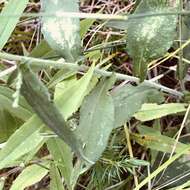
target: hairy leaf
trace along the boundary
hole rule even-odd
[[[106,147],[109,136],[114,126],[114,107],[112,98],[109,94],[108,90],[113,84],[113,78],[109,78],[111,79],[102,80],[86,98],[82,105],[80,112],[80,117],[79,126],[77,127],[76,134],[78,134],[83,141],[84,145],[84,153],[87,158],[92,161],[97,161]]]
[[[75,61],[78,57],[80,54],[81,45],[80,34],[80,23],[79,18],[74,18],[59,16],[59,14],[66,12],[77,12],[79,11],[79,7],[78,0],[43,0],[42,3],[42,11],[45,13],[51,14],[51,13],[55,14],[56,12],[56,17],[42,17],[42,32],[44,36],[44,37],[51,47],[51,48],[55,50],[61,55],[68,61]]]
[[[71,130],[63,116],[56,106],[54,102],[50,99],[50,95],[47,88],[45,86],[37,77],[33,72],[29,66],[25,64],[24,64],[20,66],[20,69],[22,73],[23,79],[23,83],[21,88],[21,92],[22,94],[38,116],[43,122],[70,146],[78,155],[79,156],[83,157],[82,148],[82,144],[79,139]]]
[[[141,107],[143,103],[148,102],[161,102],[163,101],[163,97],[161,93],[158,91],[154,89],[143,84],[140,85],[136,87],[130,85],[126,85],[119,88],[120,89],[115,89],[112,93],[113,101],[114,99],[115,111],[115,127],[118,127],[122,125],[130,119]]]
[[[164,55],[171,46],[175,37],[176,33],[177,15],[169,15],[165,16],[156,16],[140,18],[133,21],[128,24],[127,37],[127,44],[128,52],[134,61],[134,75],[141,78],[142,81],[146,77],[147,67],[148,62],[152,60],[160,57]],[[142,0],[136,10],[134,14],[145,13],[155,13],[162,12],[175,11],[178,5],[178,0],[174,1],[162,0]]]

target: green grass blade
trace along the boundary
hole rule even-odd
[[[29,0],[9,0],[9,3],[5,6],[0,15],[0,16],[6,14],[11,14],[13,13],[18,15],[19,16],[11,17],[0,17],[0,50],[2,49],[8,40],[11,34],[16,26],[16,25],[19,20],[19,19],[23,12]]]
[[[47,167],[49,167],[49,163],[41,163],[42,166],[35,164],[29,166],[25,168],[22,172],[16,179],[13,183],[12,188],[11,186],[10,190],[23,190],[27,187],[32,185],[38,182],[48,173],[48,169],[44,168]],[[41,167],[44,166],[46,167]]]
[[[148,183],[148,182],[156,176],[162,171],[166,168],[172,163],[176,160],[181,156],[184,154],[185,154],[190,150],[190,146],[189,146],[183,150],[172,157],[164,163],[158,168],[153,172],[146,178],[136,187],[135,186],[134,190],[138,190]]]
[[[53,163],[50,170],[50,179],[51,177],[50,186],[50,190],[65,190],[64,186],[63,185],[61,177],[57,168]]]
[[[29,152],[35,148],[42,142],[44,138],[41,136],[39,130],[40,132],[41,126],[41,120],[40,120],[36,116],[32,117],[20,128],[10,137],[6,143],[5,147],[0,151],[0,169],[1,169],[12,163],[19,158]]]

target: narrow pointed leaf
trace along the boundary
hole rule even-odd
[[[138,129],[140,131],[140,135],[138,134],[131,134],[131,138],[141,145],[147,148],[153,149],[158,151],[171,153],[173,148],[175,144],[175,139],[162,135],[156,130],[155,129],[144,126],[139,126]],[[183,150],[189,146],[183,143],[178,142],[176,147],[175,152],[178,153],[182,151]]]
[[[27,122],[12,135],[8,140],[4,148],[0,150],[0,169],[4,168],[5,167],[9,164],[10,164],[14,161],[20,158],[20,157],[34,149],[36,147],[43,141],[43,137],[40,135],[40,131],[41,121],[35,116],[34,116],[30,118],[28,122]]]
[[[72,160],[73,162],[73,155],[69,146],[66,144],[60,139],[59,138],[55,139],[56,138],[52,138],[47,141],[48,149],[53,157],[56,165],[59,169],[61,174],[64,178],[67,185],[69,186],[70,184],[70,180],[71,174],[73,167]]]
[[[95,21],[95,19],[85,19],[81,21],[80,24],[80,29],[81,27],[80,32],[81,39],[82,38],[84,38],[86,33],[87,33],[89,29]]]
[[[3,190],[4,189],[5,179],[4,178],[0,178],[0,190]]]
[[[17,22],[18,22],[20,17],[24,10],[29,0],[9,0],[8,3],[9,4],[6,4],[1,13],[1,15],[9,15],[13,13],[19,16],[11,17],[7,16],[7,17],[4,16],[0,17],[0,36],[0,50],[2,50],[2,49],[8,40],[11,34],[16,26]]]
[[[34,164],[25,168],[21,173],[16,179],[13,183],[13,184],[10,189],[11,190],[23,190],[27,187],[32,185],[38,182],[47,174],[49,170],[39,165],[35,164]],[[44,167],[49,167],[49,163],[42,163],[40,164],[46,166]]]
[[[24,96],[28,103],[33,109],[38,116],[44,123],[47,126],[56,134],[68,144],[72,149],[74,151],[80,156],[83,157],[82,150],[82,144],[80,140],[71,130],[68,124],[59,110],[55,104],[51,99],[48,90],[44,84],[37,78],[37,76],[31,69],[27,64],[22,64],[19,69],[22,73],[23,79],[23,83],[21,88],[21,92],[23,96]]]
[[[0,143],[5,142],[9,137],[22,123],[23,122],[21,122],[17,119],[12,116],[9,112],[3,109],[0,109],[0,122],[1,120],[0,125]]]
[[[141,121],[146,121],[160,118],[164,116],[170,115],[171,114],[175,114],[183,112],[187,111],[186,110],[186,108],[187,104],[177,103],[170,103],[166,104],[159,105],[155,104],[146,104],[142,105],[142,108],[135,114],[134,115],[135,118]]]
[[[53,164],[52,164],[50,172],[50,179],[51,177],[50,186],[50,190],[65,190],[64,186],[63,185],[62,180],[57,167]]]
[[[73,113],[77,111],[77,110],[80,106],[84,98],[87,94],[88,92],[88,88],[90,84],[93,74],[94,69],[94,65],[92,65],[88,72],[79,80],[73,80],[68,82],[70,83],[66,85],[67,82],[65,81],[60,83],[56,86],[55,93],[56,105],[61,109],[59,109],[62,114],[63,114],[65,119],[66,119],[72,115]]]
[[[38,145],[42,143],[43,139],[43,138],[40,134],[40,130],[44,127],[43,123],[35,114],[21,126],[8,140],[5,147],[4,148],[0,150],[0,168],[3,168],[15,161],[25,154],[29,153],[32,149],[32,152]],[[77,101],[76,100],[77,106],[73,105],[74,110],[69,109],[69,113],[67,113],[67,109],[64,111],[65,108],[63,103],[59,105],[60,104],[57,104],[58,108],[62,111],[61,112],[67,116],[71,115],[80,105],[80,103],[84,97],[85,96],[85,92],[87,88],[91,78],[92,77],[93,69],[92,69],[85,75],[86,79],[84,81],[83,76],[80,80],[81,82],[78,83],[79,86],[75,86],[72,91],[69,90],[70,88],[66,91],[61,90],[60,95],[61,96],[56,97],[55,103],[56,102],[62,102],[60,99],[65,96],[69,98],[70,92],[75,92],[75,96],[72,97],[77,98],[79,98],[79,102]],[[80,88],[80,86],[83,86],[83,94]],[[10,96],[11,98],[11,93],[7,93],[8,98]],[[84,87],[82,84],[82,80],[85,84]],[[77,90],[81,91],[79,92],[81,93],[77,93]],[[2,93],[6,92],[8,91],[2,91],[4,92]],[[69,100],[68,98],[66,102]],[[72,154],[72,152],[69,153]],[[83,95],[78,95],[81,94]]]
[[[13,99],[12,95],[14,94],[14,91],[6,87],[0,86],[0,107],[7,110],[9,112],[14,116],[23,120],[24,121],[30,118],[32,114],[31,108],[26,102],[22,96],[19,97],[19,106],[17,108],[13,108],[12,106],[14,97]]]

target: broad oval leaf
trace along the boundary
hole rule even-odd
[[[94,162],[98,160],[105,149],[106,148],[109,136],[114,126],[114,106],[112,98],[109,94],[108,91],[111,86],[113,83],[113,78],[109,78],[111,79],[102,80],[85,99],[82,105],[80,112],[80,118],[79,125],[75,131],[77,135],[81,138],[84,144],[84,153],[86,157],[90,160]]]
[[[45,17],[47,16],[42,17],[42,32],[44,36],[44,37],[51,47],[51,48],[55,50],[67,60],[65,61],[75,61],[78,57],[80,54],[81,47],[80,32],[80,22],[79,18],[64,17],[59,15],[60,14],[66,12],[79,12],[79,7],[78,0],[42,0],[42,10],[44,13],[51,14],[56,14],[56,17]]]
[[[143,84],[140,85],[136,87],[135,86],[127,85],[123,86],[118,89],[116,89],[112,92],[112,96],[114,101],[115,109],[115,127],[118,127],[122,125],[130,119],[141,107],[143,103],[148,102],[161,102],[163,101],[163,97],[161,93],[158,91],[150,87]]]
[[[133,21],[129,22],[127,29],[127,42],[128,40],[127,46],[129,55],[133,58],[134,62],[134,72],[135,76],[140,77],[142,81],[146,77],[147,67],[147,63],[153,59],[159,58],[164,55],[171,46],[176,35],[176,27],[178,15],[169,15],[165,16],[161,16],[153,16],[138,18]],[[164,12],[163,13],[170,11],[175,11],[179,4],[178,0],[174,1],[162,0],[142,0],[135,11],[134,15],[142,13],[155,13]]]

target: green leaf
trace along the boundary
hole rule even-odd
[[[89,29],[95,21],[95,19],[85,19],[81,21],[80,24],[80,34],[81,38],[84,38],[86,33],[87,33]]]
[[[50,186],[50,190],[65,190],[64,186],[63,185],[61,177],[57,168],[56,165],[52,164],[51,166],[50,173],[50,179],[51,177]]]
[[[81,47],[80,32],[80,22],[79,18],[72,18],[60,16],[58,15],[65,12],[79,12],[79,7],[78,0],[59,0],[55,1],[53,0],[43,0],[42,3],[42,11],[45,13],[52,14],[50,13],[57,14],[57,16],[55,17],[48,17],[42,16],[42,32],[44,36],[44,37],[51,47],[51,48],[55,50],[67,60],[65,61],[73,61],[77,60],[80,54]]]
[[[49,170],[45,168],[46,167],[49,167],[49,163],[40,163],[41,165],[34,164],[29,166],[25,168],[22,172],[16,179],[13,183],[13,184],[10,189],[11,190],[23,190],[27,187],[32,185],[38,182],[47,174]],[[41,166],[46,166],[44,167]]]
[[[89,86],[92,78],[94,69],[94,65],[92,65],[88,72],[79,80],[72,80],[66,85],[65,81],[62,82],[57,85],[55,91],[55,96],[56,104],[60,109],[59,108],[60,111],[63,115],[65,119],[66,119],[72,115],[80,106],[85,96],[87,95],[88,89]]]
[[[128,121],[141,107],[143,103],[153,101],[157,101],[159,102],[163,100],[163,98],[162,94],[158,91],[154,89],[143,84],[142,84],[138,86],[137,87],[129,85],[127,85],[123,86],[118,89],[117,88],[112,92],[112,96],[114,101],[115,109],[115,127],[121,126],[122,125]]]
[[[6,146],[0,151],[0,168],[2,168],[6,167],[6,165],[10,164],[25,154],[31,152],[29,151],[34,151],[35,153],[34,149],[39,146],[38,145],[42,143],[43,138],[41,137],[39,132],[42,127],[43,127],[43,124],[34,114],[32,118],[31,118],[13,134],[7,142]],[[3,97],[2,102],[5,106],[9,105],[9,108],[12,113],[19,117],[21,117],[22,116],[25,120],[28,119],[31,114],[30,112],[27,114],[23,114],[26,112],[24,109],[26,106],[26,110],[30,110],[31,109],[26,103],[23,98],[24,97],[21,97],[19,102],[23,107],[21,111],[20,109],[22,108],[12,108],[12,93],[14,92],[9,89],[4,87],[0,87],[0,93]],[[77,99],[79,101],[76,101],[77,105],[78,106],[74,106],[74,104],[72,104],[74,109],[78,109],[82,100],[86,94],[85,92],[87,88],[93,73],[93,68],[91,68],[87,74],[82,78],[78,81],[81,81],[77,83],[70,89],[65,94],[67,98],[71,98],[70,97],[70,92],[74,92],[75,96],[71,96]],[[56,101],[61,102],[61,104],[58,103],[58,107],[63,110],[64,110],[64,106],[63,102],[59,99],[64,98],[64,92],[62,89],[59,98],[57,96]],[[69,107],[69,111],[68,115],[67,113],[68,112],[64,111],[62,112],[66,113],[66,116],[70,116],[75,110],[72,111]],[[35,52],[33,56],[44,56],[40,53],[39,55],[36,55]],[[7,103],[9,99],[9,104],[5,103],[5,99]],[[68,100],[69,99],[66,99],[66,104]],[[81,84],[82,88],[79,88]],[[78,88],[79,92],[78,94],[77,90]],[[34,141],[34,139],[38,141],[38,142]],[[72,102],[71,99],[70,102]],[[76,85],[78,84],[79,86]]]
[[[170,103],[166,104],[159,105],[155,104],[146,104],[142,105],[142,108],[135,114],[134,115],[135,118],[141,121],[147,121],[160,118],[167,115],[181,113],[186,111],[186,108],[187,104],[177,103]]]
[[[101,81],[85,99],[82,105],[80,112],[80,118],[79,125],[75,131],[78,136],[82,139],[85,146],[84,151],[85,156],[90,160],[95,162],[99,159],[102,153],[105,149],[106,148],[109,136],[114,126],[114,107],[112,98],[109,93],[108,91],[113,84],[113,77],[109,78],[111,79],[106,79]]]
[[[68,69],[62,69],[60,70],[53,76],[48,84],[48,88],[50,88],[56,86],[56,85],[64,80],[66,80],[66,79],[71,77],[77,73],[78,72]]]
[[[18,22],[20,17],[24,10],[29,0],[9,0],[7,5],[6,3],[5,6],[2,11],[0,17],[0,35],[1,33],[0,40],[0,50],[2,50],[2,49],[8,40],[11,34],[16,26],[17,22]],[[19,16],[10,17],[8,16],[2,16],[7,14],[8,15],[12,14],[13,13]]]
[[[44,138],[40,135],[41,124],[41,120],[39,119],[35,116],[33,116],[10,137],[6,143],[6,145],[0,151],[0,169],[4,168],[5,167],[9,164],[10,164],[32,150],[36,147],[42,142]]]
[[[147,64],[151,61],[160,57],[164,55],[172,45],[176,34],[176,27],[178,15],[168,15],[166,16],[156,16],[139,18],[132,21],[128,23],[127,28],[127,47],[129,55],[133,58],[134,64],[134,75],[141,78],[141,80],[145,80],[147,69]],[[152,13],[164,12],[163,13],[170,11],[176,11],[179,5],[179,1],[175,1],[171,3],[167,0],[142,0],[133,14]]]
[[[30,54],[31,57],[35,57],[37,58],[44,57],[52,51],[52,50],[48,44],[45,40],[42,40],[32,51]]]
[[[0,143],[5,142],[9,137],[21,124],[21,122],[17,119],[13,117],[10,113],[3,109],[0,109],[0,122],[1,120],[0,125]]]
[[[0,105],[1,109],[5,109],[12,114],[12,115],[25,121],[26,120],[30,118],[32,114],[31,108],[26,102],[22,96],[19,97],[19,107],[15,108],[12,107],[13,102],[13,98],[12,96],[14,93],[14,91],[6,87],[0,86]]]
[[[80,156],[85,159],[82,152],[82,145],[79,138],[72,132],[63,116],[56,106],[54,102],[50,99],[50,95],[47,88],[45,86],[38,78],[33,72],[30,67],[26,64],[23,63],[19,68],[22,73],[23,79],[23,83],[21,88],[21,92],[22,94],[38,116],[44,123],[46,125],[55,133],[61,138],[76,152],[78,156]],[[91,69],[92,71],[93,69],[93,65]]]
[[[56,84],[55,95],[55,102],[58,108],[59,108],[65,119],[68,119],[80,106],[84,98],[89,92],[89,87],[92,82],[91,81],[93,74],[94,66],[92,66],[89,70],[81,79],[77,80],[75,76],[66,80],[65,80],[57,85]],[[71,150],[65,143],[60,140],[52,139],[51,139],[46,143],[48,144],[48,148],[54,159],[57,163],[62,175],[65,179],[68,186],[72,185],[71,184],[70,177],[71,179],[71,169],[73,168],[72,163],[73,159]]]
[[[76,152],[78,156],[83,156],[82,151],[82,145],[80,141],[77,137],[71,130],[68,124],[61,113],[58,109],[55,104],[51,99],[48,90],[41,80],[39,80],[36,74],[34,74],[30,67],[26,64],[22,64],[19,68],[22,73],[23,79],[23,83],[21,88],[21,92],[27,101],[31,106],[37,115],[43,122],[46,126],[50,128],[53,132],[66,142],[72,149],[72,150]]]
[[[61,139],[57,138],[52,138],[47,141],[48,149],[49,150],[51,155],[53,156],[55,165],[59,168],[60,171],[62,176],[64,177],[65,181],[68,186],[70,185],[70,179],[73,167],[72,160],[73,162],[73,155],[71,151],[70,147],[68,147],[68,145],[64,143]]]
[[[28,120],[11,136],[7,142],[5,147],[1,150],[0,151],[0,168],[2,168],[6,167],[6,165],[10,164],[21,157],[22,156],[27,153],[34,150],[38,145],[42,143],[43,139],[43,137],[39,134],[41,128],[42,130],[43,125],[42,121],[35,115],[34,115]],[[85,92],[87,88],[93,73],[93,66],[89,71],[84,77],[79,80],[80,82],[77,83],[79,86],[75,85],[72,89],[65,92],[65,96],[68,97],[69,98],[70,92],[75,93],[75,94],[74,98],[79,98],[80,102],[77,101],[76,100],[77,105],[72,104],[74,109],[78,109],[78,107],[77,106],[80,106],[80,103],[84,97],[85,96]],[[62,89],[60,96],[56,98],[56,101],[60,101],[61,102],[60,106],[58,103],[58,106],[62,111],[64,113],[68,116],[74,112],[75,110],[72,111],[69,107],[69,114],[65,111],[64,110],[65,108],[63,103],[60,99],[64,97],[64,92]],[[7,93],[8,98],[10,93]],[[77,93],[77,88],[79,91],[79,93]],[[83,81],[85,85],[83,85],[82,81]],[[3,91],[4,93],[8,91]],[[66,104],[69,99],[67,99]],[[82,88],[80,88],[81,84]]]
[[[142,125],[138,127],[140,134],[141,135],[132,133],[131,135],[132,139],[136,141],[139,144],[147,148],[148,148],[159,151],[164,152],[171,153],[174,145],[175,145],[175,139],[162,135],[156,130],[152,128],[144,126],[142,126]],[[188,145],[178,142],[176,148],[175,152],[178,153],[182,151],[183,150],[188,147]]]

